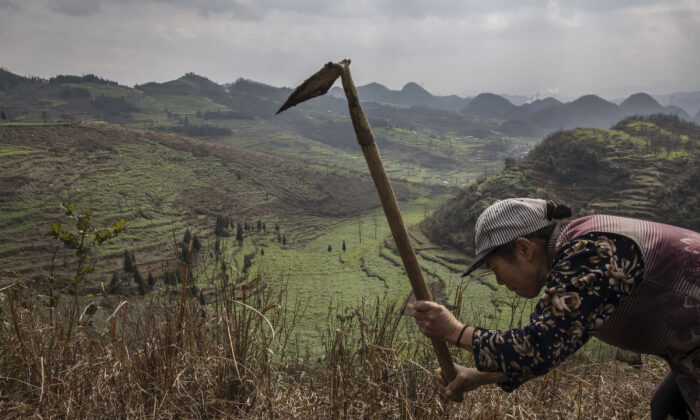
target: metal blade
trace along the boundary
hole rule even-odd
[[[341,73],[341,67],[338,63],[329,62],[319,71],[306,80],[298,87],[294,91],[276,113],[278,114],[289,108],[294,106],[307,100],[327,93]]]

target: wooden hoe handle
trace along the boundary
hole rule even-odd
[[[426,284],[402,217],[397,201],[379,154],[370,125],[361,107],[355,87],[350,74],[347,60],[338,64],[341,68],[341,75],[343,87],[347,98],[350,114],[357,137],[372,176],[394,240],[412,286],[413,292],[417,300],[426,300],[431,301],[432,297]],[[455,379],[456,373],[449,351],[445,342],[433,339],[432,344],[442,370],[443,377],[449,382]]]

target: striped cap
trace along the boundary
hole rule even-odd
[[[461,276],[466,276],[480,266],[486,256],[497,247],[503,245],[534,232],[550,224],[552,220],[547,218],[547,201],[542,199],[520,198],[512,198],[495,202],[480,214],[477,220],[475,228],[475,247],[476,255],[466,272]]]

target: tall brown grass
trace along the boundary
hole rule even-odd
[[[427,340],[420,335],[400,303],[366,299],[351,308],[329,309],[327,328],[321,335],[321,358],[300,357],[300,349],[290,349],[301,305],[282,304],[287,295],[262,274],[235,282],[236,271],[222,264],[206,300],[187,285],[188,275],[178,294],[159,294],[152,299],[114,300],[110,298],[70,297],[57,304],[17,278],[4,273],[0,287],[0,417],[5,418],[347,418],[604,418],[635,419],[647,417],[649,396],[665,372],[665,363],[649,356],[638,370],[612,360],[611,349],[596,342],[590,343],[567,362],[509,394],[491,385],[466,394],[463,404],[446,403],[438,396],[432,372],[436,364]],[[472,366],[467,352],[455,352],[455,359]]]

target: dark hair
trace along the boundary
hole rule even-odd
[[[546,202],[547,209],[546,218],[549,220],[563,219],[572,216],[572,210],[564,204],[551,201]],[[539,240],[548,241],[559,222],[555,221],[542,228],[523,237],[530,240]],[[493,250],[490,254],[505,258],[510,260],[514,257],[517,239],[499,246]]]
[[[570,217],[572,214],[572,210],[566,205],[562,203],[558,203],[549,200],[546,202],[547,210],[546,216],[547,220],[558,219],[562,219]]]

